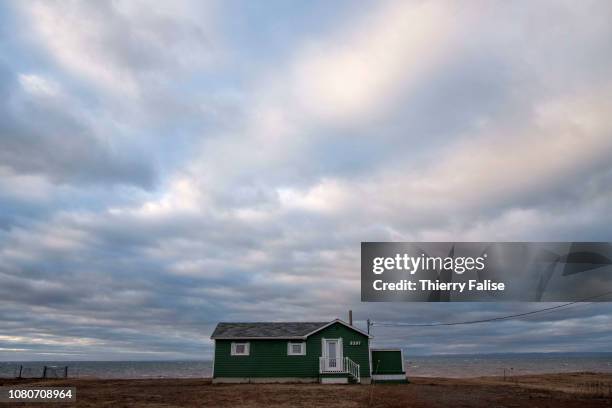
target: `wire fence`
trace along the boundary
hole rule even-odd
[[[70,373],[69,366],[45,365],[28,365],[18,364],[13,366],[5,366],[0,372],[0,378],[31,379],[38,378],[42,379],[63,378],[68,378]]]

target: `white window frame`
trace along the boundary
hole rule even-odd
[[[287,350],[287,355],[292,356],[302,356],[306,355],[306,342],[293,342],[289,341],[288,343]],[[294,353],[292,347],[294,345],[300,345],[301,347],[301,352],[299,353]]]
[[[250,343],[248,342],[232,342],[231,345],[231,355],[234,356],[249,356],[250,354]],[[243,353],[238,353],[236,349],[237,349],[237,345],[244,345],[245,349],[244,347],[245,352]]]

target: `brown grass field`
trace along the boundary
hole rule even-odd
[[[0,380],[0,385],[41,386],[77,386],[77,403],[57,404],[48,403],[14,404],[10,406],[25,406],[130,407],[300,407],[333,407],[337,408],[358,407],[518,407],[574,407],[578,408],[597,407],[612,407],[612,374],[580,373],[516,376],[505,380],[499,377],[487,377],[467,379],[411,378],[411,384],[341,385],[298,384],[262,384],[212,385],[210,379],[159,379],[125,380],[75,379],[59,380]],[[9,405],[0,403],[0,407]]]

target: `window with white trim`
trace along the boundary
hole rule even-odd
[[[234,356],[248,356],[250,351],[250,343],[248,342],[232,342],[231,345],[231,355]]]
[[[288,352],[287,350],[288,355],[306,355],[306,343],[304,342],[288,342]]]

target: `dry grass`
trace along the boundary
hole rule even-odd
[[[473,380],[490,384],[512,384],[527,388],[554,391],[558,391],[571,394],[578,394],[588,396],[606,398],[612,398],[612,375],[595,373],[583,372],[585,373],[565,373],[541,375],[524,375],[508,377],[505,379],[501,377],[484,377]]]
[[[595,392],[588,392],[591,383],[611,384],[612,374],[575,373],[526,376],[515,377],[508,381],[495,377],[468,379],[413,378],[411,384],[363,386],[353,385],[279,384],[214,385],[207,379],[98,380],[90,379],[64,380],[3,380],[0,384],[77,386],[77,406],[82,407],[251,407],[279,408],[300,407],[334,407],[338,408],[359,407],[483,407],[573,407],[577,408],[598,407],[612,407],[612,399],[607,395],[599,395]],[[373,396],[370,405],[370,392]]]

